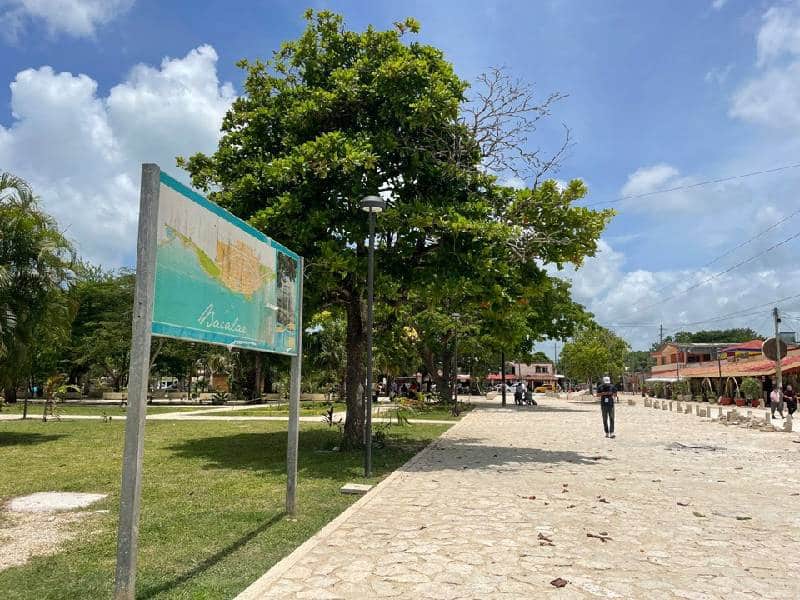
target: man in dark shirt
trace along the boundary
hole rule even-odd
[[[601,411],[606,438],[615,438],[614,429],[614,397],[616,393],[616,389],[611,383],[610,377],[603,377],[602,383],[597,388],[597,394],[600,398]]]

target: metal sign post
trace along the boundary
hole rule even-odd
[[[781,362],[786,353],[783,349],[784,345],[779,335],[779,325],[781,321],[779,316],[779,312],[777,306],[773,310],[776,352],[775,353],[776,384],[780,403],[783,397]]]
[[[302,319],[303,259],[235,216],[164,173],[154,164],[143,164],[142,170],[132,342],[128,390],[128,408],[125,430],[114,595],[115,600],[134,600],[135,589],[144,439],[152,335],[266,352],[291,355],[290,417],[288,426],[286,512],[295,513],[299,432],[299,406],[302,363]]]
[[[296,497],[299,431],[299,413],[302,364],[302,309],[304,266],[304,258],[299,258],[299,295],[300,299],[298,329],[297,354],[291,358],[291,371],[287,449],[287,478],[286,513],[293,516],[296,511]]]
[[[149,371],[152,316],[153,312],[158,208],[159,203],[160,169],[156,164],[143,164],[142,170],[138,235],[136,280],[133,313],[131,354],[128,389],[128,405],[126,419],[117,549],[114,599],[119,600],[134,600],[135,586],[144,438]]]

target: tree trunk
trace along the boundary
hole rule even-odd
[[[263,391],[264,383],[264,373],[262,361],[262,356],[260,352],[257,352],[255,358],[255,401],[260,402]]]
[[[346,306],[347,327],[346,334],[346,348],[347,364],[345,378],[345,397],[347,406],[342,449],[359,447],[363,445],[364,425],[364,407],[362,395],[358,392],[364,389],[365,369],[364,360],[366,341],[364,326],[365,316],[364,300],[356,292],[352,292]]]
[[[441,354],[442,375],[438,376],[438,370],[434,371],[441,402],[449,405],[453,400],[453,382],[451,381],[452,373],[453,353],[449,350]]]
[[[7,403],[17,403],[17,389],[15,385],[3,389],[5,401]]]

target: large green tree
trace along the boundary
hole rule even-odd
[[[702,330],[694,332],[680,331],[673,335],[666,336],[661,343],[655,341],[651,347],[651,351],[657,351],[662,344],[667,342],[686,343],[741,343],[757,339],[763,339],[763,336],[751,328],[732,328],[721,330]]]
[[[8,173],[0,173],[0,386],[3,390],[6,401],[15,402],[17,386],[25,380],[32,368],[33,360],[37,353],[37,341],[57,340],[60,332],[68,331],[73,313],[68,291],[73,278],[74,253],[71,245],[57,226],[53,218],[42,210],[29,185],[23,180]],[[44,351],[40,343],[38,350]]]
[[[79,271],[79,277],[74,289],[74,296],[77,306],[77,312],[72,326],[71,341],[67,354],[70,381],[78,383],[92,376],[102,376],[108,380],[117,392],[126,382],[130,357],[133,298],[135,276],[131,271],[108,272],[99,267],[83,266]]]
[[[622,376],[629,347],[626,341],[616,335],[611,331],[596,324],[591,324],[580,329],[574,336],[572,340],[564,345],[561,355],[562,368],[568,377],[575,380],[591,382],[599,377],[607,375],[617,380]]]
[[[359,208],[360,198],[380,192],[389,195],[389,208],[378,220],[377,302],[402,303],[414,289],[427,287],[441,299],[460,277],[468,281],[482,267],[495,278],[502,278],[503,263],[567,262],[591,251],[609,215],[584,209],[550,210],[546,202],[566,202],[564,197],[498,187],[483,164],[492,152],[497,157],[514,151],[487,132],[503,130],[503,103],[490,104],[482,111],[466,101],[467,83],[458,77],[439,49],[406,39],[419,28],[412,18],[398,24],[392,31],[346,31],[341,17],[331,12],[307,13],[308,27],[298,39],[284,43],[271,61],[240,62],[247,72],[244,95],[236,100],[223,122],[223,134],[217,151],[211,156],[199,154],[178,162],[188,169],[194,183],[221,204],[306,257],[306,314],[334,306],[345,315],[347,417],[344,446],[361,443],[364,411],[358,385],[364,381],[365,321],[365,291],[367,218]],[[556,232],[574,232],[572,256],[557,249],[547,229],[560,218]],[[496,331],[504,331],[510,319],[504,305],[516,299],[504,299],[496,311]],[[525,322],[525,315],[512,314],[518,322]],[[535,164],[535,157],[528,156],[525,164]]]

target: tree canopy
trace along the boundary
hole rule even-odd
[[[580,329],[571,341],[564,345],[561,355],[562,368],[568,377],[581,381],[593,381],[599,377],[607,375],[617,380],[622,376],[629,347],[626,341],[616,335],[611,331],[596,324],[591,324]]]
[[[595,252],[597,239],[613,212],[588,210],[572,204],[587,192],[577,179],[563,189],[551,181],[522,191],[502,186],[482,165],[490,153],[515,151],[483,135],[488,128],[503,131],[502,118],[489,107],[482,111],[466,95],[468,87],[438,49],[409,39],[420,27],[409,18],[389,30],[347,31],[341,16],[326,11],[306,13],[308,26],[298,39],[285,42],[270,61],[240,61],[246,72],[245,95],[236,100],[225,118],[218,150],[211,156],[200,154],[179,161],[190,173],[193,183],[216,201],[307,258],[307,313],[338,306],[345,316],[347,418],[346,441],[359,443],[364,412],[356,389],[364,379],[364,302],[367,220],[359,205],[361,197],[381,192],[389,202],[378,223],[376,302],[398,308],[393,322],[401,329],[412,326],[438,359],[431,367],[448,363],[445,350],[454,305],[469,317],[463,320],[493,346],[520,347],[529,331],[541,336],[543,328],[564,332],[579,309],[569,300],[569,285],[552,280],[542,266],[577,263]],[[529,155],[528,166],[538,159]]]
[[[754,339],[762,339],[764,337],[751,328],[732,328],[721,330],[704,330],[693,332],[682,331],[664,338],[663,342],[690,343],[740,343],[750,341]],[[650,349],[655,352],[661,344],[655,341]]]
[[[44,334],[56,338],[68,330],[72,317],[72,306],[68,293],[73,277],[74,252],[71,245],[52,218],[41,209],[29,185],[23,180],[8,173],[0,173],[0,385],[7,401],[16,399],[16,386],[30,374],[36,350],[36,343]]]

